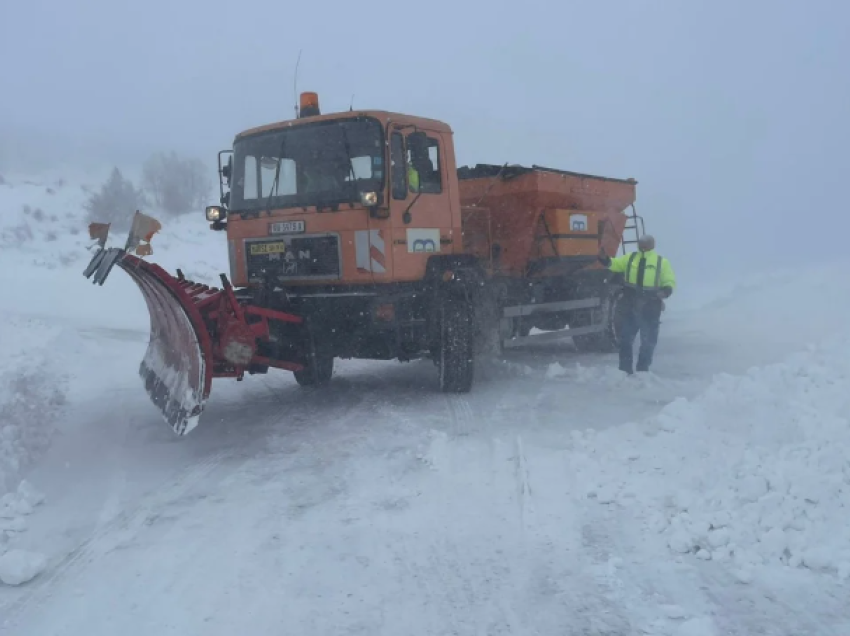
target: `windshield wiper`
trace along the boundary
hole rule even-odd
[[[282,136],[280,145],[278,155],[274,178],[266,202],[266,215],[270,217],[271,209],[271,204],[273,193],[277,190],[279,182],[280,170],[284,152],[286,139],[286,132]]]
[[[356,187],[356,176],[350,149],[350,145],[347,136],[346,130],[344,124],[339,124],[342,135],[344,147],[348,161],[352,182]]]
[[[358,186],[349,143],[346,130],[344,125],[340,124],[343,139],[344,147],[348,161],[351,178],[351,183],[357,199],[360,200],[360,192]],[[350,210],[354,208],[355,203],[348,201]]]

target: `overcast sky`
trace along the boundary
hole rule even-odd
[[[319,91],[323,111],[347,109],[353,93],[355,107],[394,110],[442,119],[454,128],[459,163],[535,163],[571,170],[639,179],[638,204],[662,251],[685,277],[767,267],[790,260],[829,258],[844,250],[850,236],[846,192],[850,127],[850,1],[654,0],[482,2],[282,2],[278,0],[153,0],[131,3],[97,0],[0,2],[4,26],[0,49],[3,61],[0,130],[33,133],[84,149],[88,144],[107,161],[160,148],[213,157],[240,129],[293,116],[293,73],[299,50],[303,49],[298,89]]]

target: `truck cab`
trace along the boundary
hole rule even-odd
[[[322,286],[342,291],[351,287],[420,281],[424,278],[430,256],[462,252],[461,218],[452,132],[448,125],[435,120],[382,111],[352,111],[321,115],[315,93],[304,93],[298,118],[244,131],[235,136],[232,150],[220,154],[222,205],[206,209],[213,229],[227,231],[231,276],[235,287],[289,287],[294,291]],[[222,166],[221,154],[230,154],[229,161]]]

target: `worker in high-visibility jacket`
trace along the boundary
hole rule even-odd
[[[414,193],[418,193],[420,185],[419,177],[419,173],[413,165],[411,161],[408,164],[408,179],[410,191]]]
[[[619,368],[626,373],[633,374],[633,346],[636,336],[640,333],[640,343],[636,371],[643,372],[648,371],[652,361],[659,334],[661,313],[664,309],[664,300],[672,294],[676,284],[675,276],[669,261],[656,253],[654,236],[644,235],[638,241],[639,251],[613,258],[600,251],[599,259],[611,272],[623,274],[624,282],[623,293],[617,305],[614,319],[619,345]]]

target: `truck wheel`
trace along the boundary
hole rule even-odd
[[[470,307],[465,301],[457,299],[445,299],[442,304],[440,312],[441,323],[438,362],[440,388],[442,392],[453,393],[465,393],[470,391],[473,383],[474,359],[473,351],[474,337]]]
[[[619,287],[598,289],[602,301],[600,306],[588,311],[581,312],[578,319],[571,321],[570,327],[580,327],[592,324],[604,323],[604,330],[597,332],[573,337],[573,341],[577,349],[582,352],[595,353],[610,353],[618,350],[618,341],[615,317],[618,303],[623,290]]]
[[[302,370],[293,372],[296,382],[301,386],[322,386],[327,385],[330,381],[333,373],[334,363],[334,357],[325,355],[317,355],[315,359],[316,365],[309,365]]]

